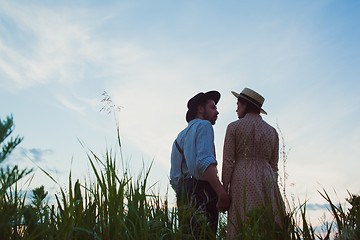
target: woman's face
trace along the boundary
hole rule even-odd
[[[237,102],[237,107],[236,111],[239,119],[242,119],[240,118],[244,117],[244,115],[246,107],[246,103]]]

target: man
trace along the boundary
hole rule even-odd
[[[215,157],[214,134],[212,125],[214,125],[217,119],[218,112],[216,105],[220,98],[220,93],[216,91],[210,91],[205,93],[201,92],[196,95],[189,100],[187,105],[188,109],[186,116],[186,120],[189,124],[184,130],[180,132],[175,141],[172,148],[170,178],[171,184],[176,192],[181,231],[185,232],[187,227],[190,234],[199,234],[199,228],[194,221],[196,213],[205,212],[206,218],[209,224],[211,231],[206,232],[205,238],[209,239],[214,239],[217,230],[218,216],[218,211],[224,211],[228,209],[230,204],[230,197],[225,190],[219,180],[217,173],[217,162]],[[189,209],[193,209],[188,215]]]

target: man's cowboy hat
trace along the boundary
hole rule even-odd
[[[248,102],[252,103],[254,105],[259,108],[261,113],[266,114],[267,114],[265,110],[262,109],[262,105],[263,105],[265,99],[259,94],[256,92],[248,88],[244,88],[240,94],[233,91],[232,92],[233,95],[237,98],[241,98]]]
[[[210,99],[214,100],[215,104],[217,104],[221,96],[219,92],[215,91],[210,91],[205,93],[201,92],[197,94],[188,101],[187,106],[188,110],[186,114],[186,121],[189,122],[195,118],[197,113],[197,107],[200,105],[205,103],[207,101],[206,100]]]

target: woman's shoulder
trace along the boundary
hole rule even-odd
[[[262,120],[263,125],[270,129],[272,129],[276,131],[275,127],[274,127],[270,124],[264,120]]]
[[[236,120],[232,122],[231,121],[228,125],[228,128],[237,128],[240,124],[241,126],[242,119],[238,119],[240,120]]]
[[[262,123],[262,127],[263,131],[265,131],[269,134],[273,134],[277,136],[278,134],[276,128],[271,125],[265,121],[263,119]]]

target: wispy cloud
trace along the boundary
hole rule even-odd
[[[54,150],[50,149],[31,148],[31,149],[20,148],[20,153],[27,158],[34,162],[38,162],[45,161],[47,157],[54,154],[55,152]]]
[[[82,112],[87,108],[83,105],[81,105],[78,103],[70,100],[64,96],[60,95],[58,95],[57,98],[62,105],[66,107],[66,108],[74,111],[80,113]]]
[[[325,210],[329,209],[330,205],[326,203],[325,204],[313,203],[308,203],[310,204],[306,204],[307,211],[308,210],[312,211],[319,210]]]
[[[23,87],[30,86],[37,83],[43,83],[55,81],[64,83],[75,82],[83,77],[83,70],[86,66],[87,61],[92,53],[92,42],[89,33],[96,24],[92,25],[96,21],[91,20],[93,16],[85,11],[81,11],[81,17],[76,18],[75,10],[68,8],[51,8],[43,7],[29,3],[23,3],[19,4],[13,1],[3,1],[1,14],[3,15],[4,22],[1,28],[7,28],[7,30],[1,34],[0,49],[2,53],[0,59],[1,62],[5,62],[8,64],[1,64],[1,70],[8,79],[15,82],[18,87]],[[87,22],[86,26],[82,22]]]

